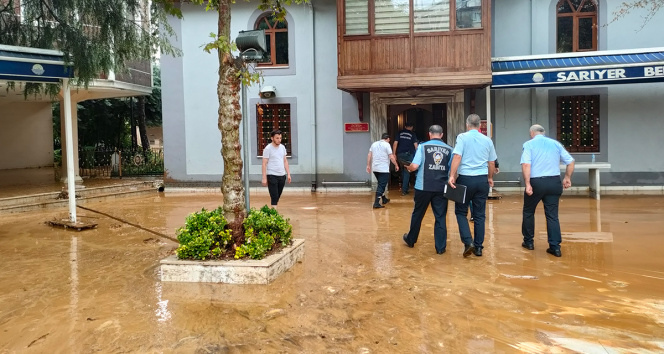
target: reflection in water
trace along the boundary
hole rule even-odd
[[[376,272],[380,275],[386,277],[392,276],[393,272],[392,247],[392,242],[387,242],[383,243],[374,243],[373,261],[373,265]]]
[[[162,300],[162,283],[158,281],[159,282],[155,282],[155,288],[157,296],[157,309],[155,310],[155,314],[158,322],[168,322],[171,318],[171,314],[168,309],[168,304],[169,300]]]
[[[77,236],[73,236],[71,240],[69,256],[70,270],[70,307],[69,309],[71,326],[70,331],[74,334],[79,315],[78,311],[79,293],[78,285],[79,281],[78,268],[78,240]],[[69,339],[69,343],[70,347],[73,347],[75,340],[75,336],[71,335]]]

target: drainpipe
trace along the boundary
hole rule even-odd
[[[493,131],[492,127],[491,104],[491,86],[490,84],[485,88],[486,102],[486,109],[487,131],[487,136],[493,140],[492,129]]]
[[[535,5],[533,0],[530,0],[530,4],[531,12],[530,14],[531,18],[531,29],[530,34],[531,32],[530,54],[534,56],[535,44],[535,40],[536,34],[534,33],[535,23],[535,9],[536,5]],[[531,123],[531,126],[536,123],[537,119],[537,111],[536,92],[536,88],[530,88],[531,108],[531,115],[530,119]]]
[[[312,44],[311,63],[313,74],[313,82],[311,106],[312,114],[312,119],[311,126],[312,130],[311,147],[311,172],[312,170],[311,179],[311,192],[316,192],[317,186],[317,151],[316,147],[317,141],[317,114],[316,110],[317,106],[316,104],[317,100],[316,80],[317,74],[316,70],[315,49],[315,37],[316,33],[315,29],[315,10],[312,2],[309,2],[309,7],[311,11]]]

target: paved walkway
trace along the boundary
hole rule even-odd
[[[654,353],[664,351],[664,244],[664,199],[660,196],[606,196],[599,202],[583,196],[563,196],[560,216],[563,232],[562,259],[547,255],[543,211],[538,209],[535,251],[520,248],[521,195],[507,195],[488,204],[487,235],[483,257],[464,258],[455,219],[448,213],[448,252],[441,256],[434,253],[431,211],[425,218],[419,242],[412,249],[405,246],[400,236],[407,231],[413,200],[395,194],[385,209],[372,210],[372,193],[316,194],[286,190],[279,210],[291,219],[296,237],[305,239],[305,259],[270,285],[244,285],[161,283],[158,273],[159,260],[170,254],[177,245],[126,223],[83,211],[79,215],[97,218],[99,225],[95,230],[78,232],[49,228],[44,221],[64,215],[67,209],[0,216],[0,353],[29,352],[247,353],[260,351],[270,353],[497,353],[514,352],[561,353]],[[85,205],[148,229],[173,236],[189,212],[220,205],[220,193],[165,193],[150,197],[126,198]],[[270,201],[266,193],[252,194],[252,205],[258,207]]]

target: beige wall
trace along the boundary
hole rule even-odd
[[[8,169],[49,166],[53,166],[53,145],[52,104],[48,102],[12,102],[0,104],[0,169]]]

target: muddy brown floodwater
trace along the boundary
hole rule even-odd
[[[562,196],[560,217],[563,231],[562,259],[547,254],[545,223],[541,205],[536,216],[535,251],[521,248],[521,196],[514,194],[488,203],[484,257],[464,257],[452,208],[448,214],[448,248],[444,256],[434,253],[431,210],[425,218],[419,242],[412,249],[405,246],[400,236],[407,231],[412,207],[412,196],[395,196],[385,209],[373,210],[371,193],[317,194],[290,192],[286,189],[279,210],[292,220],[295,237],[305,239],[305,259],[270,285],[161,283],[158,271],[158,262],[172,252],[177,245],[136,227],[80,209],[79,215],[96,219],[98,229],[79,232],[51,228],[43,223],[67,212],[63,209],[0,216],[0,353],[80,353],[103,352],[178,353],[250,353],[255,352],[322,353],[500,353],[523,352],[550,353],[664,353],[664,196],[603,196],[601,202],[581,196]],[[160,196],[117,199],[107,202],[87,202],[86,207],[108,213],[151,230],[173,236],[187,214],[203,207],[215,208],[221,202],[221,194],[170,194]],[[252,195],[252,206],[268,203],[268,195]]]

